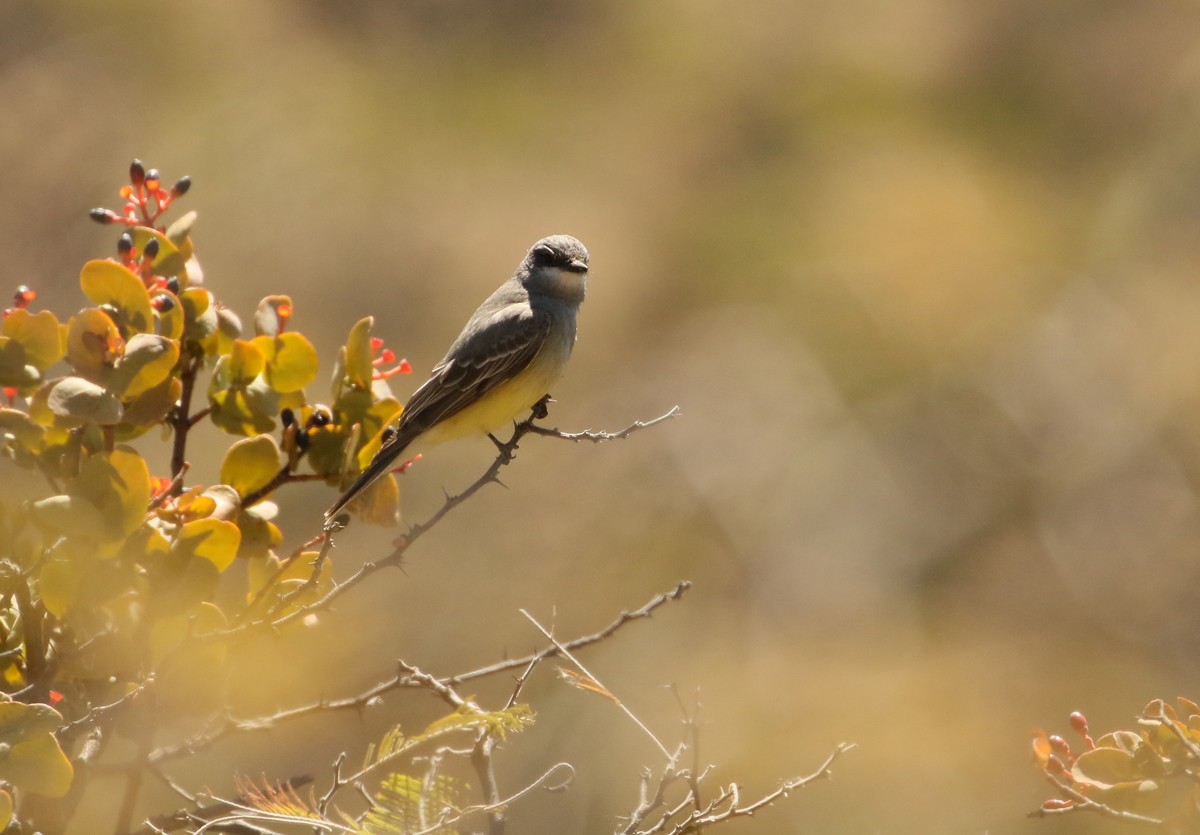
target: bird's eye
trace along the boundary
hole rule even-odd
[[[549,245],[540,245],[534,248],[533,252],[535,260],[541,264],[552,264],[556,259],[556,253]]]

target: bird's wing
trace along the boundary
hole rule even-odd
[[[433,370],[431,378],[416,391],[406,405],[394,440],[407,444],[413,438],[475,402],[485,394],[525,369],[542,348],[551,329],[552,317],[548,312],[531,310],[528,305],[513,305],[500,311],[482,328],[454,346],[444,360]]]
[[[552,317],[548,312],[531,310],[528,305],[515,304],[500,309],[479,330],[461,337],[441,363],[433,370],[431,378],[416,391],[405,406],[396,432],[384,443],[364,470],[325,515],[329,521],[373,482],[391,469],[396,459],[416,437],[439,422],[454,415],[527,367],[543,346],[552,324]]]

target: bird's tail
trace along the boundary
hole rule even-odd
[[[335,516],[342,512],[346,507],[377,480],[390,471],[405,449],[413,439],[398,437],[378,452],[367,466],[342,495],[324,514],[325,526],[329,526]]]

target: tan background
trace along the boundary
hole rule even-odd
[[[388,674],[397,655],[442,675],[536,646],[523,606],[570,635],[594,629],[684,577],[696,583],[687,598],[586,655],[587,663],[666,739],[676,738],[678,712],[665,682],[704,700],[704,759],[754,794],[815,766],[839,740],[861,745],[822,783],[729,832],[934,833],[1100,832],[1101,821],[1027,822],[1047,791],[1028,763],[1027,732],[1036,725],[1065,730],[1069,711],[1083,709],[1099,731],[1125,725],[1152,696],[1197,695],[1200,307],[1200,9],[1188,2],[894,1],[421,2],[37,2],[0,6],[0,282],[34,284],[44,305],[65,313],[80,307],[79,265],[111,250],[113,235],[86,221],[88,207],[118,204],[115,191],[132,156],[196,183],[185,204],[201,212],[194,236],[212,288],[246,319],[264,293],[290,292],[299,328],[330,358],[354,320],[371,313],[386,340],[425,374],[472,310],[540,235],[568,231],[591,247],[593,271],[577,352],[550,421],[565,428],[616,428],[680,404],[683,419],[605,448],[529,439],[516,466],[412,551],[410,566],[349,597],[327,628],[269,646],[239,673],[248,710],[349,694]],[[514,833],[606,832],[635,803],[638,771],[656,752],[612,706],[556,683],[547,664],[527,691],[541,720],[500,755],[505,790],[564,758],[579,770],[570,793],[528,799],[513,810]],[[172,772],[226,793],[229,774],[320,773],[398,720],[417,727],[439,709],[429,697],[406,695],[356,717],[320,721],[219,747]],[[433,453],[403,482],[410,517],[420,520],[492,458],[483,441]],[[284,528],[304,538],[332,491],[309,484],[279,495]],[[357,528],[338,547],[338,573],[385,551],[391,532]],[[195,454],[201,478],[213,478],[221,436]],[[494,702],[510,688],[507,679],[472,691]],[[155,787],[150,809],[175,804]]]

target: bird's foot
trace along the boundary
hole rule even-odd
[[[549,393],[532,406],[532,419],[537,420],[545,419],[548,415],[548,406],[552,399]]]

